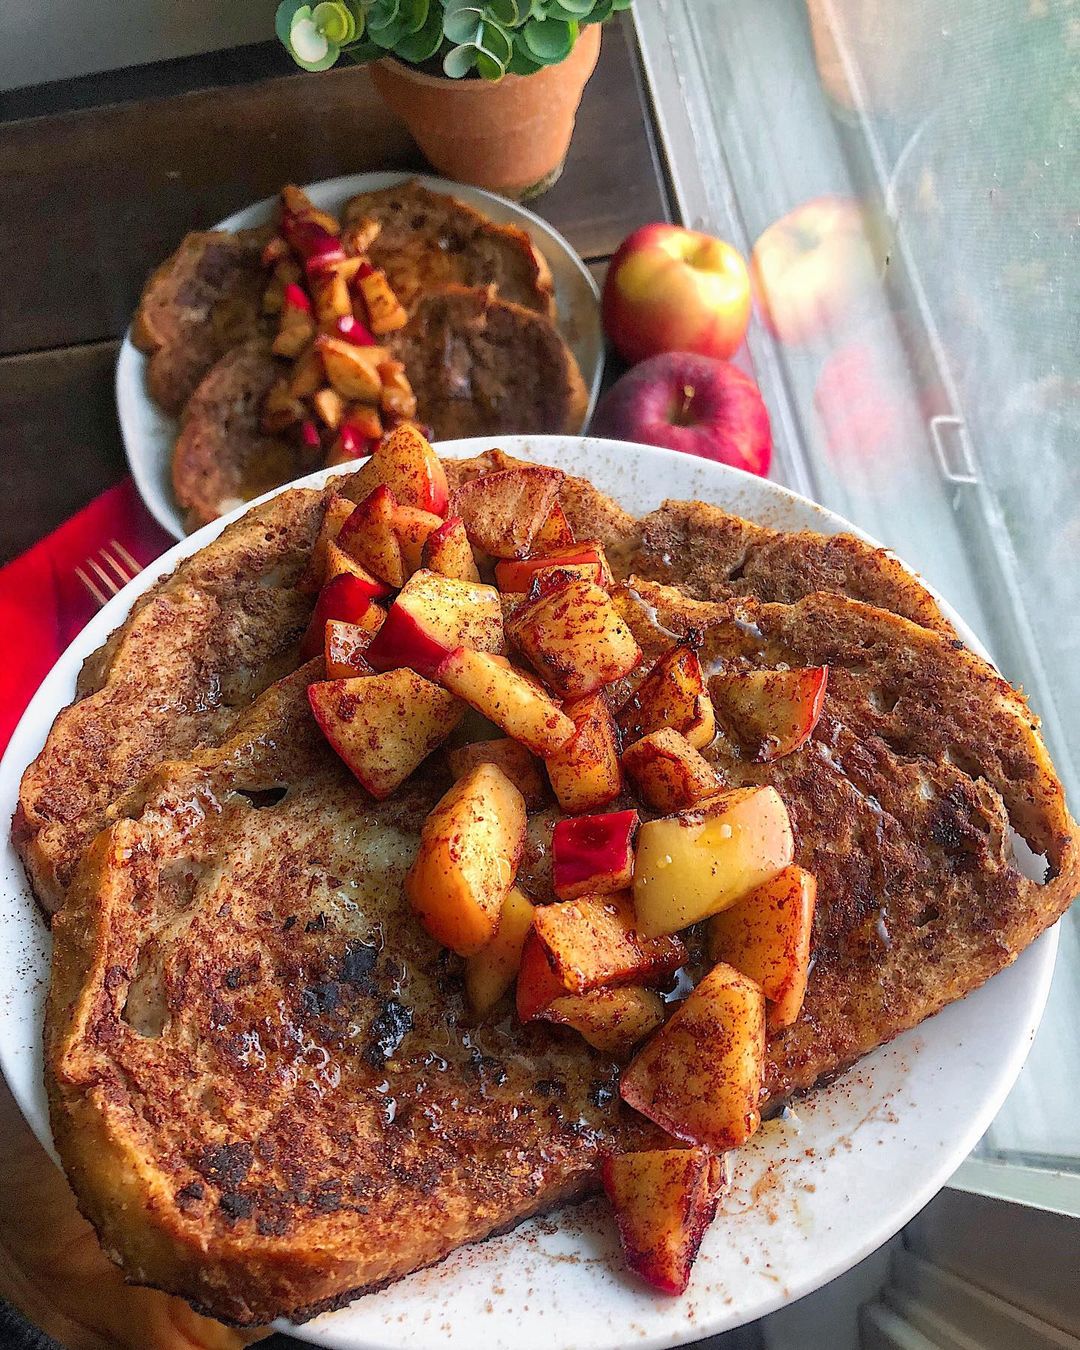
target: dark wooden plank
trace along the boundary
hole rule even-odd
[[[0,354],[99,341],[123,333],[147,272],[167,255],[187,230],[206,226],[237,208],[276,191],[285,180],[302,182],[363,170],[421,167],[417,150],[404,129],[380,104],[364,70],[345,68],[310,76],[288,76],[0,125],[0,180],[5,183],[5,229],[0,237]],[[608,26],[597,72],[586,92],[568,165],[558,185],[536,204],[585,257],[604,256],[634,224],[668,213],[628,25]]]
[[[0,359],[0,498],[5,505],[0,521],[0,564],[16,556],[122,477],[126,469],[113,399],[113,373],[118,343],[107,342],[79,348]]]

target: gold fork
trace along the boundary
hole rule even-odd
[[[96,556],[88,558],[81,567],[75,567],[75,575],[99,606],[103,606],[141,571],[142,567],[118,541],[112,539],[108,545],[100,549]]]

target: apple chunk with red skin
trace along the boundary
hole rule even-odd
[[[501,603],[495,588],[480,584],[454,580],[426,570],[415,572],[387,611],[385,622],[367,654],[369,662],[378,670],[407,665],[425,676],[433,677],[439,666],[456,646],[465,645],[477,651],[500,652],[504,646]]]
[[[533,540],[533,551],[537,553],[552,551],[573,545],[575,541],[574,535],[560,502],[556,500],[553,504],[546,519],[537,532]]]
[[[788,810],[774,787],[734,789],[674,816],[645,822],[638,834],[633,880],[634,901],[640,930],[648,936],[677,932],[738,902],[754,888],[770,880],[793,861],[794,842]]]
[[[636,1045],[664,1022],[664,1002],[654,990],[636,986],[622,986],[614,988],[597,988],[583,994],[564,994],[552,1000],[538,1015],[543,1020],[571,1027],[595,1048],[619,1058],[627,1057]]]
[[[523,465],[515,468],[493,472],[467,481],[454,491],[450,512],[463,520],[470,542],[484,553],[496,558],[521,558],[529,553],[535,536],[546,520],[558,494],[564,475],[561,470],[537,465]]]
[[[716,676],[710,683],[715,706],[725,726],[737,741],[749,751],[757,762],[767,763],[798,750],[809,739],[822,713],[828,680],[828,666],[782,670],[758,670]]]
[[[637,931],[635,913],[628,893],[605,895],[590,895],[537,908],[533,929],[548,956],[550,966],[569,992],[580,994],[599,987],[633,984],[652,985],[675,972],[689,960],[686,946],[676,937],[643,938]]]
[[[404,888],[410,904],[434,938],[464,957],[474,956],[495,937],[506,895],[513,886],[526,839],[526,809],[520,793],[495,765],[481,764],[452,786],[425,820],[415,861],[405,877]]]
[[[765,1058],[765,998],[759,986],[737,970],[720,963],[709,972],[637,1055],[621,1076],[620,1094],[626,1103],[678,1139],[718,1152],[742,1146],[760,1124],[759,1105]]]
[[[627,1267],[649,1285],[667,1294],[684,1293],[702,1240],[715,1215],[717,1199],[712,1182],[712,1158],[704,1148],[652,1150],[605,1157],[601,1167],[601,1180],[613,1210]]]
[[[641,737],[664,728],[670,728],[681,733],[693,748],[702,749],[713,741],[716,729],[714,710],[698,655],[691,647],[681,645],[662,656],[619,711],[618,720],[624,743],[628,746]]]
[[[563,818],[556,822],[552,834],[552,872],[553,888],[559,899],[572,899],[589,893],[606,894],[624,890],[629,886],[634,873],[633,835],[638,825],[638,814],[634,809],[619,812]]]
[[[327,547],[325,557],[325,572],[324,585],[334,578],[342,574],[352,575],[359,581],[373,600],[385,599],[393,594],[392,588],[374,578],[364,567],[348,554],[335,542],[330,542]]]
[[[449,517],[426,540],[423,547],[422,564],[427,569],[457,580],[479,583],[480,577],[474,555],[465,530],[464,524],[460,517]]]
[[[310,622],[301,643],[301,655],[306,661],[323,650],[326,624],[331,620],[338,620],[374,631],[382,623],[382,612],[372,598],[365,583],[347,572],[332,578],[321,590]]]
[[[563,747],[546,757],[545,763],[549,780],[562,809],[568,812],[594,812],[612,802],[621,794],[623,783],[619,757],[617,731],[609,710],[601,695],[592,695],[566,705],[565,711],[575,724],[575,734]]]
[[[370,459],[358,473],[357,495],[370,492],[380,485],[388,487],[399,503],[442,517],[446,512],[449,494],[445,470],[430,444],[416,426],[405,422],[377,445]]]
[[[408,577],[401,546],[394,527],[395,515],[398,504],[392,492],[384,485],[379,485],[358,504],[339,530],[337,545],[376,577],[395,589],[402,587]]]
[[[330,544],[336,540],[342,527],[355,508],[355,502],[337,493],[332,493],[327,499],[321,524],[307,566],[299,584],[301,591],[315,592],[324,584],[327,553]]]
[[[459,646],[446,657],[435,673],[440,683],[515,740],[519,741],[532,753],[542,757],[557,750],[575,734],[575,724],[541,686],[497,655]]]
[[[390,796],[449,734],[462,714],[460,704],[445,691],[409,670],[394,670],[380,674],[315,683],[308,687],[308,699],[315,717],[329,743],[371,795],[380,801]]]
[[[773,441],[767,409],[755,382],[734,364],[684,352],[674,352],[647,359],[622,376],[604,397],[593,420],[590,434],[654,445],[722,463],[760,475],[768,474]]]
[[[507,621],[507,632],[549,686],[559,697],[582,698],[629,673],[641,659],[641,649],[605,591],[591,582],[578,580],[562,584],[519,607]]]
[[[594,541],[586,542],[550,549],[521,560],[502,560],[495,565],[495,581],[501,592],[505,594],[525,593],[529,591],[534,578],[539,571],[554,568],[578,568],[583,578],[605,588],[611,585],[612,576],[602,545]]]
[[[816,877],[793,864],[729,909],[713,917],[709,925],[709,947],[711,958],[732,965],[760,985],[769,1003],[767,1019],[770,1030],[792,1025],[800,1012],[808,980],[816,891]]]
[[[503,902],[497,929],[491,941],[465,962],[465,989],[471,1008],[476,1015],[482,1017],[491,1011],[514,982],[520,966],[522,951],[533,922],[534,904],[516,885],[507,894]]]

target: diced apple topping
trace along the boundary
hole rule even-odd
[[[523,558],[529,553],[536,534],[549,515],[564,477],[562,471],[542,466],[526,465],[490,473],[465,482],[455,492],[450,512],[463,519],[470,542],[484,553],[496,558]]]
[[[510,738],[499,738],[493,740],[475,741],[447,752],[449,768],[455,780],[463,777],[479,763],[492,763],[501,769],[521,793],[529,810],[535,810],[545,803],[547,795],[538,762],[525,746]]]
[[[505,898],[513,885],[525,843],[526,813],[522,796],[505,775],[493,764],[481,764],[451,787],[425,821],[416,858],[405,879],[404,888],[408,900],[434,939],[463,956],[473,956],[494,938]]]
[[[309,273],[309,281],[315,317],[322,332],[333,332],[338,318],[352,315],[352,302],[347,279],[338,269],[328,267],[313,275]]]
[[[321,358],[326,378],[343,398],[376,404],[380,397],[382,383],[377,366],[388,357],[384,347],[360,347],[344,339],[323,333],[316,340],[314,349]],[[312,393],[324,382],[320,379]]]
[[[534,923],[535,931],[548,956],[549,964],[568,992],[583,993],[599,987],[631,984],[652,985],[678,970],[689,958],[683,942],[675,937],[643,938],[636,930],[636,917],[628,893],[607,895],[590,895],[537,908]]]
[[[709,1152],[700,1148],[654,1150],[605,1157],[600,1176],[613,1209],[627,1267],[652,1287],[669,1294],[681,1294],[686,1288],[703,1237],[714,1216],[717,1199],[712,1183],[712,1167]]]
[[[634,809],[613,813],[563,818],[556,822],[552,836],[553,887],[559,899],[572,899],[587,894],[608,894],[627,889],[633,879],[635,863],[632,842],[639,818]],[[674,932],[675,928],[654,931]]]
[[[808,977],[816,893],[816,877],[793,864],[709,922],[709,947],[712,958],[729,964],[759,984],[769,1002],[767,1017],[769,1029],[786,1027],[796,1020],[801,1009]]]
[[[329,743],[371,795],[380,801],[391,795],[447,736],[460,717],[460,704],[444,690],[406,669],[357,678],[314,683],[307,689],[312,712]]]
[[[458,580],[480,582],[480,577],[473,552],[462,521],[460,517],[451,517],[444,521],[437,530],[427,538],[424,547],[422,561],[423,566],[442,575]]]
[[[369,589],[363,581],[347,573],[332,577],[320,592],[309,625],[301,642],[301,656],[306,660],[323,651],[326,625],[329,620],[340,620],[375,632],[383,620],[383,614],[372,598]]]
[[[622,764],[643,800],[654,809],[666,814],[681,811],[717,794],[721,788],[721,779],[716,771],[680,732],[666,727],[642,737],[623,752]]]
[[[312,397],[326,382],[327,377],[322,356],[316,343],[305,349],[293,365],[288,377],[288,392],[293,398],[300,399]]]
[[[384,485],[379,485],[359,503],[340,529],[337,540],[338,545],[377,578],[394,588],[402,587],[406,579],[406,570],[401,547],[394,529],[394,520],[397,502],[392,492]]]
[[[519,1019],[524,1022],[533,1020],[541,1015],[555,999],[567,996],[567,991],[562,981],[552,968],[547,952],[533,930],[527,934],[522,951],[516,986],[516,1009]]]
[[[423,553],[427,540],[443,523],[440,517],[423,509],[399,504],[394,511],[393,527],[399,542],[407,570],[411,574],[422,568]]]
[[[406,423],[396,428],[379,444],[358,476],[358,492],[372,491],[381,484],[389,488],[398,502],[443,517],[447,510],[448,488],[445,470],[429,443],[416,426]]]
[[[760,762],[769,762],[798,750],[810,737],[822,713],[828,678],[827,666],[784,670],[757,670],[715,677],[710,684],[717,710],[725,726],[754,759]]]
[[[534,906],[528,897],[515,885],[505,896],[495,936],[478,952],[467,960],[465,967],[465,989],[472,1010],[479,1018],[487,1015],[514,983],[521,961],[522,950],[532,925]]]
[[[641,932],[651,936],[678,931],[735,904],[756,887],[772,879],[793,861],[794,843],[788,811],[774,787],[734,789],[679,815],[646,822],[639,831],[633,881],[634,902]]]
[[[617,733],[610,711],[599,694],[566,705],[565,711],[575,724],[575,734],[562,748],[547,756],[545,763],[550,783],[563,810],[572,813],[597,811],[619,797],[623,786],[618,750]]]
[[[713,741],[716,731],[714,710],[698,656],[689,646],[679,646],[662,657],[619,712],[618,720],[625,744],[629,745],[641,737],[663,728],[670,728],[681,733],[693,748],[702,749]]]
[[[325,625],[324,658],[328,680],[339,680],[374,674],[373,669],[363,655],[377,627],[373,630],[361,625],[331,619]],[[371,613],[377,608],[373,606],[367,613]]]
[[[654,990],[633,986],[615,988],[601,988],[579,995],[562,995],[552,1000],[539,1014],[541,1019],[572,1028],[597,1049],[619,1058],[627,1057],[637,1044],[664,1022],[664,1002]]]
[[[408,316],[390,286],[384,273],[378,269],[374,269],[357,278],[357,287],[364,301],[371,331],[378,336],[398,330],[408,322]]]
[[[554,692],[562,697],[577,698],[593,693],[630,672],[642,658],[640,648],[603,589],[591,583],[573,580],[519,607],[507,623],[508,633]]]
[[[759,1105],[765,1058],[765,999],[759,986],[732,967],[719,963],[703,978],[662,1027],[638,1053],[621,1077],[620,1094],[626,1103],[678,1139],[718,1152],[742,1146],[760,1124]]]
[[[519,560],[503,560],[497,563],[495,569],[496,584],[504,594],[528,593],[537,573],[554,568],[569,569],[572,575],[605,588],[611,583],[611,575],[602,546],[595,542],[585,542],[547,551]]]
[[[307,592],[318,590],[326,580],[326,561],[329,544],[336,540],[344,523],[355,509],[355,503],[342,495],[333,492],[327,500],[321,525],[313,547],[308,564],[300,583],[300,588]]]
[[[378,369],[382,382],[380,405],[383,412],[394,417],[408,419],[415,417],[417,410],[417,401],[403,363],[391,359],[380,364]]]
[[[492,654],[460,647],[448,655],[436,672],[436,678],[452,693],[463,700],[514,739],[519,741],[533,753],[542,757],[556,751],[569,740],[576,730],[573,722],[550,696],[530,678]]]
[[[319,418],[328,429],[332,431],[337,430],[344,417],[347,405],[339,393],[331,387],[325,387],[312,396],[312,403],[315,411]]]
[[[560,502],[555,500],[545,520],[535,535],[532,546],[535,553],[551,552],[574,545],[575,541],[574,535]]]
[[[504,646],[501,609],[498,593],[491,586],[450,579],[422,569],[411,577],[390,607],[378,639],[369,649],[368,660],[378,670],[408,665],[421,674],[433,677],[437,669],[453,649],[464,644],[478,651],[497,652]]]

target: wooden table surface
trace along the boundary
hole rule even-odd
[[[0,95],[0,179],[4,184],[4,229],[0,234],[0,544],[0,563],[10,560],[124,475],[126,467],[115,414],[113,380],[116,352],[146,275],[190,229],[204,227],[290,181],[302,183],[360,171],[425,167],[405,129],[378,102],[366,71],[350,68],[310,76],[297,72],[275,42],[259,46]],[[531,206],[563,232],[599,278],[620,239],[641,223],[670,217],[670,202],[630,22],[623,16],[606,28],[598,68],[585,93],[569,158],[560,182]],[[24,1205],[0,1222],[0,1293],[81,1350],[142,1343],[115,1332],[89,1336],[49,1306],[66,1278],[70,1303],[108,1302],[109,1273],[97,1275],[92,1239],[0,1081],[0,1111],[10,1180],[17,1172],[31,1207],[36,1194],[46,1230],[66,1204],[64,1250],[82,1250],[78,1273],[58,1266]],[[267,1348],[298,1344],[275,1336]]]
[[[146,275],[192,228],[202,228],[291,181],[303,183],[359,171],[424,167],[407,131],[379,103],[366,71],[352,67],[310,76],[290,69],[286,54],[271,44],[0,96],[0,180],[5,184],[4,229],[0,234],[0,495],[7,507],[0,522],[0,564],[17,555],[126,472],[111,389],[116,353]],[[624,15],[605,30],[598,68],[585,93],[567,166],[557,185],[532,206],[566,235],[573,247],[599,271],[624,235],[642,222],[669,217],[669,201],[630,23]]]

